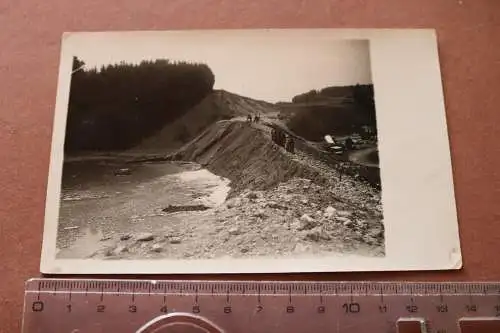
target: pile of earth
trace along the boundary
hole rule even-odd
[[[318,185],[307,179],[294,178],[266,191],[246,190],[216,208],[191,214],[182,224],[182,230],[168,228],[169,215],[165,215],[165,229],[149,233],[142,233],[135,235],[121,235],[92,256],[107,259],[131,258],[141,259],[147,258],[192,259],[232,257],[232,258],[261,256],[276,257],[291,255],[312,255],[359,254],[371,256],[384,256],[384,229],[380,201],[378,196],[366,197],[362,205],[354,204],[346,197],[342,197],[332,189]]]

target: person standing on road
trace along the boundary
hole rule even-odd
[[[285,150],[293,154],[294,152],[294,142],[293,138],[289,135],[286,137]]]

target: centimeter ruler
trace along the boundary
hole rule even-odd
[[[500,333],[500,282],[488,283],[445,282],[437,283],[393,282],[309,282],[295,281],[287,282],[265,281],[123,280],[76,279],[42,279],[30,279],[26,284],[22,333],[44,333],[53,332],[82,333],[86,332],[177,333],[301,332],[312,333],[330,332],[343,333],[351,332],[362,333]]]

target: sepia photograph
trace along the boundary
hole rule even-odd
[[[160,262],[211,265],[224,262],[226,268],[205,270],[226,272],[231,262],[252,260],[255,272],[259,272],[258,262],[296,262],[295,272],[310,259],[332,265],[325,270],[335,270],[334,260],[349,260],[353,270],[363,270],[354,260],[387,260],[387,235],[384,171],[382,137],[377,96],[385,88],[373,79],[374,74],[370,36],[351,34],[353,38],[317,38],[312,31],[293,34],[293,30],[283,33],[262,30],[225,33],[166,32],[66,34],[63,39],[58,100],[59,113],[55,124],[47,207],[43,256],[50,252],[49,262],[59,267],[48,271],[69,271],[61,268],[64,262],[106,265],[127,262],[127,269],[114,269],[114,273],[143,272],[133,262],[155,265],[155,272],[184,273],[185,269],[170,266],[157,267]],[[91,268],[87,272],[101,272]]]

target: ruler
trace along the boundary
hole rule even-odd
[[[122,280],[76,279],[42,279],[30,279],[26,284],[22,333],[58,332],[71,333],[119,332],[144,333],[207,333],[290,332],[319,333],[323,332],[390,333],[500,333],[500,283],[454,283],[450,282],[434,283],[396,282],[306,282],[298,281],[286,282],[264,281]]]

